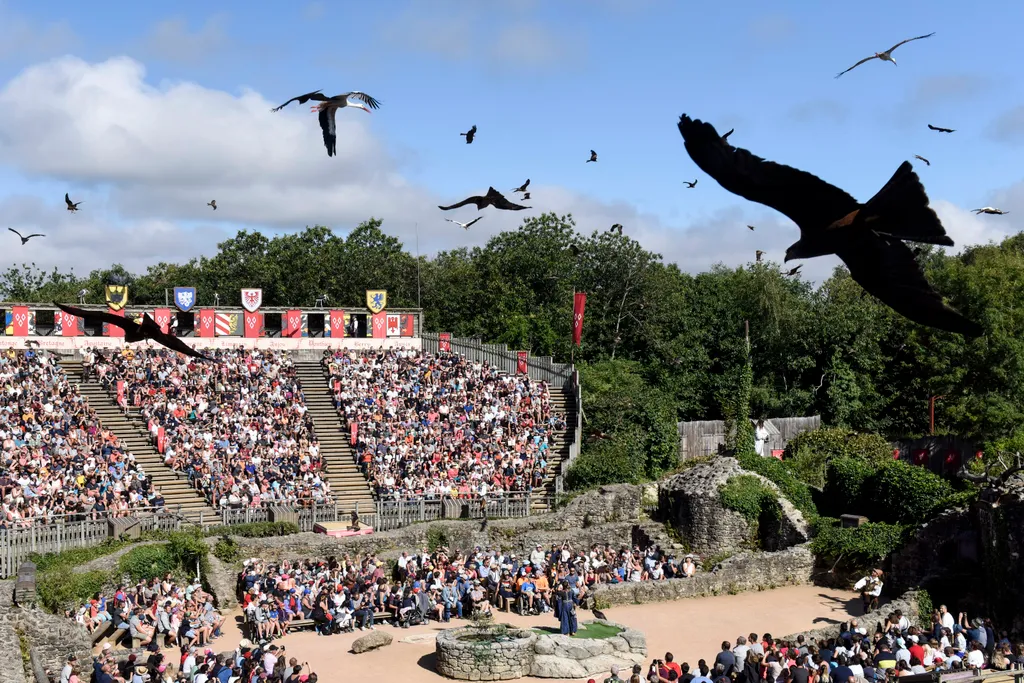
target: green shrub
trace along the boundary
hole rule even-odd
[[[167,574],[175,572],[180,566],[170,552],[167,544],[140,545],[123,554],[118,562],[118,572],[120,576],[126,574],[134,581],[144,581],[154,578],[161,578]]]
[[[892,460],[892,446],[880,435],[873,433],[859,433],[843,428],[824,428],[801,433],[789,442],[786,449],[785,458],[786,465],[804,481],[820,489],[825,486],[828,463],[834,459],[845,458],[854,458],[878,465]]]
[[[228,536],[222,536],[215,544],[213,548],[213,553],[219,560],[230,564],[236,562],[241,556],[241,548],[234,539]]]
[[[761,457],[754,453],[738,454],[739,464],[745,469],[763,476],[778,486],[782,493],[805,517],[812,518],[817,515],[817,511],[810,488],[807,484],[802,481],[781,462],[774,457]]]
[[[645,479],[643,446],[645,438],[635,426],[600,441],[590,447],[576,459],[566,475],[566,487],[574,490],[587,489],[602,485],[614,483],[639,483]]]
[[[167,549],[176,565],[187,571],[195,572],[197,564],[201,566],[205,562],[209,549],[204,539],[204,535],[198,528],[194,530],[175,532],[170,535]]]
[[[917,621],[917,625],[923,628],[927,629],[931,627],[931,617],[935,608],[930,594],[927,590],[919,588],[917,592],[917,606],[918,612]]]
[[[71,568],[113,553],[122,548],[130,545],[130,541],[108,539],[96,546],[75,548],[56,553],[48,553],[44,554],[30,553],[29,558],[36,566],[39,573],[45,572],[59,568]]]
[[[224,525],[213,527],[206,532],[206,536],[234,536],[248,538],[263,538],[290,535],[300,533],[298,525],[292,522],[256,522],[236,525]]]
[[[861,504],[866,500],[864,492],[868,481],[874,472],[874,468],[870,463],[856,458],[843,457],[831,460],[827,466],[826,482],[824,488],[824,497],[829,503],[831,509],[826,511],[835,514],[867,514],[871,508]]]
[[[953,489],[945,479],[925,468],[898,461],[890,461],[877,469],[867,482],[867,488],[863,493],[869,497],[878,520],[895,523],[919,523],[925,521],[929,514],[936,510],[943,501],[953,494]]]
[[[903,545],[915,526],[902,524],[892,524],[881,522],[869,522],[857,527],[842,527],[836,518],[819,517],[813,524],[813,536],[810,548],[819,560],[834,567],[840,566],[847,569],[863,569],[873,566]]]
[[[53,570],[40,574],[36,590],[39,603],[46,610],[55,614],[62,614],[65,609],[75,609],[88,600],[95,594],[102,591],[109,578],[108,572],[95,571],[76,573],[62,569]]]
[[[434,552],[441,548],[446,548],[450,547],[450,541],[444,528],[436,525],[432,525],[427,529],[426,538],[427,547],[429,551]]]
[[[776,493],[755,475],[738,475],[732,477],[719,488],[719,499],[723,506],[739,513],[750,523],[755,525],[766,507],[777,506]]]

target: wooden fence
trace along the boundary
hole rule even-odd
[[[679,422],[677,426],[680,440],[679,448],[680,461],[717,454],[725,442],[726,438],[724,421],[703,421]],[[773,451],[782,450],[799,433],[820,428],[821,420],[820,416],[806,417],[775,418],[764,421],[769,433],[764,452],[768,456]]]

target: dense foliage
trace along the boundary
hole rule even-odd
[[[519,229],[495,235],[485,246],[452,250],[418,260],[372,219],[341,236],[321,225],[275,238],[244,231],[220,244],[218,253],[182,264],[161,263],[135,275],[118,265],[80,277],[72,273],[40,271],[27,265],[0,273],[0,294],[9,301],[73,300],[79,288],[90,290],[90,301],[103,301],[103,283],[111,274],[127,279],[132,304],[163,305],[168,287],[196,285],[199,305],[211,305],[215,291],[224,303],[235,304],[241,287],[263,287],[265,306],[310,304],[324,291],[341,307],[362,307],[366,288],[387,289],[390,307],[423,307],[426,329],[482,338],[564,361],[570,357],[572,291],[588,292],[583,345],[576,353],[586,382],[587,436],[575,481],[579,485],[650,477],[668,467],[667,424],[673,420],[722,419],[746,405],[752,418],[820,414],[826,424],[895,438],[927,433],[929,396],[942,395],[936,414],[937,430],[997,443],[1024,443],[1024,305],[1024,234],[954,256],[926,247],[919,256],[929,278],[949,302],[983,325],[987,335],[977,340],[915,326],[865,294],[841,267],[817,289],[797,278],[783,277],[777,264],[761,262],[731,269],[718,265],[698,275],[685,274],[626,235],[611,234],[602,226],[588,226],[580,236],[572,218],[546,214],[525,220]],[[619,380],[628,383],[626,398],[617,397]],[[749,355],[744,338],[744,321],[750,324]]]
[[[867,461],[869,463],[881,464],[892,459],[892,445],[878,434],[864,434],[840,427],[832,427],[803,432],[789,442],[785,455],[787,465],[804,481],[818,488],[825,486],[826,471],[829,461],[840,458],[850,458]]]
[[[109,579],[108,573],[101,571],[91,571],[78,573],[57,570],[44,573],[39,576],[36,589],[40,605],[45,609],[56,614],[61,614],[64,610],[75,609],[101,591]]]
[[[814,523],[814,535],[811,542],[811,549],[819,559],[833,568],[862,569],[873,566],[903,544],[913,527],[912,525],[870,522],[854,527],[842,527],[836,518],[818,517]]]
[[[774,458],[757,456],[756,453],[745,453],[738,456],[739,464],[746,470],[758,473],[777,485],[786,499],[808,518],[813,518],[818,514],[810,487],[803,481],[784,463]]]
[[[951,484],[940,476],[926,469],[900,461],[888,461],[880,464],[857,458],[845,457],[832,460],[828,466],[825,496],[831,511],[837,514],[860,514],[876,521],[904,524],[916,524],[927,520],[930,514],[948,505],[955,493]]]

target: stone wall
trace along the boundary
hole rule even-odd
[[[694,577],[642,582],[631,582],[599,585],[594,591],[593,600],[599,606],[652,603],[754,590],[763,590],[786,585],[810,584],[815,559],[805,544],[773,553],[744,551],[725,559],[710,572],[699,571]]]
[[[88,664],[91,656],[91,639],[84,628],[59,616],[50,614],[40,609],[13,606],[14,581],[2,581],[0,585],[0,649],[8,658],[8,665],[0,668],[0,683],[24,683],[24,673],[21,663],[19,631],[23,634],[44,668],[58,675],[69,654],[76,654],[80,663]]]
[[[441,630],[436,639],[436,671],[443,676],[462,680],[481,681],[510,680],[529,675],[533,665],[534,655],[534,643],[539,636],[529,629],[517,629],[500,626],[474,627]],[[462,638],[476,635],[493,635],[504,639],[491,641],[475,641]]]
[[[578,679],[608,673],[613,665],[618,666],[623,673],[630,671],[634,664],[644,664],[647,654],[646,638],[643,633],[614,622],[595,619],[583,622],[583,624],[603,624],[620,628],[620,633],[609,638],[599,639],[573,638],[559,634],[541,635],[534,643],[535,654],[530,676],[541,678]]]
[[[908,618],[912,624],[920,623],[918,605],[918,591],[908,591],[896,599],[883,604],[877,609],[856,618],[859,627],[867,629],[868,635],[873,634],[876,630],[885,620],[890,613],[898,609]],[[828,626],[813,630],[783,636],[782,640],[794,640],[801,634],[808,640],[823,640],[840,636],[842,623],[833,623]]]
[[[732,477],[746,475],[757,477],[777,494],[782,511],[782,518],[776,533],[764,540],[770,549],[779,550],[807,541],[809,537],[808,526],[801,513],[784,498],[776,485],[761,475],[745,471],[733,457],[716,457],[710,461],[690,468],[662,482],[659,487],[659,515],[679,533],[683,541],[693,552],[704,555],[713,555],[751,545],[752,527],[741,514],[722,506],[718,490]]]

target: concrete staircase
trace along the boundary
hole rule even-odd
[[[555,479],[560,470],[562,461],[569,457],[570,442],[576,422],[576,412],[578,408],[575,404],[575,396],[561,389],[551,389],[551,412],[563,415],[567,425],[567,429],[554,435],[550,450],[549,465],[544,481],[543,486],[539,491],[535,491],[531,501],[531,509],[534,514],[542,514],[550,511],[549,503],[554,500],[555,490]]]
[[[342,421],[335,407],[326,376],[319,361],[295,361],[296,372],[301,383],[308,413],[312,417],[325,469],[325,478],[329,482],[334,499],[339,508],[339,514],[346,515],[358,505],[359,513],[372,512],[375,508],[372,493],[368,482],[356,464],[347,427]]]
[[[206,501],[200,492],[192,487],[185,476],[177,474],[165,465],[146,431],[146,426],[138,415],[125,415],[116,404],[116,397],[112,397],[94,379],[86,380],[83,376],[83,368],[80,360],[64,359],[59,362],[70,381],[79,385],[81,394],[86,397],[105,428],[110,429],[134,455],[137,462],[164,497],[166,508],[170,511],[179,511],[189,521],[198,523],[201,517],[206,522],[218,519],[218,514]]]

